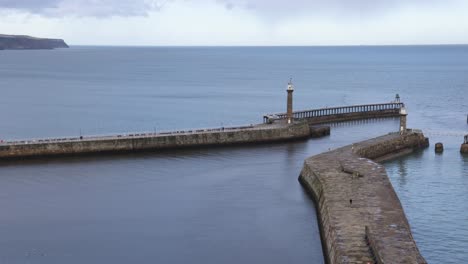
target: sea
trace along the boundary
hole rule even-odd
[[[286,86],[291,77],[295,86],[294,110],[303,110],[326,107],[391,102],[398,93],[408,109],[408,127],[423,130],[432,145],[425,150],[384,164],[405,211],[421,253],[429,263],[464,263],[468,257],[468,157],[459,153],[464,134],[468,134],[468,45],[448,46],[377,46],[323,47],[115,47],[73,46],[69,49],[14,51],[0,51],[0,140],[96,135],[219,127],[261,123],[263,114],[286,112]],[[390,118],[332,124],[330,137],[287,143],[196,149],[120,155],[108,155],[0,162],[0,263],[315,263],[324,263],[315,204],[297,180],[305,159],[321,152],[398,130],[398,119]],[[442,142],[445,148],[442,154],[433,153],[435,142]]]

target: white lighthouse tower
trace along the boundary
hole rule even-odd
[[[407,131],[407,114],[408,116],[407,110],[404,105],[400,108],[400,113],[399,111],[400,117],[400,134],[405,134]]]
[[[287,87],[287,120],[288,124],[291,124],[293,119],[293,97],[294,87],[292,81],[292,79],[290,79],[290,80]]]

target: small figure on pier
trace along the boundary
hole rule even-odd
[[[288,84],[287,89],[288,96],[287,97],[287,123],[290,124],[292,123],[293,117],[293,97],[294,87],[292,82],[292,78],[291,78]]]

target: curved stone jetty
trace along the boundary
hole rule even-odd
[[[402,207],[383,166],[375,162],[394,158],[428,146],[428,139],[420,132],[409,132],[403,135],[393,133],[380,137],[354,144],[308,158],[305,162],[299,179],[302,184],[313,196],[316,202],[324,251],[327,262],[331,264],[340,263],[409,263],[422,264],[426,262],[418,250]]]

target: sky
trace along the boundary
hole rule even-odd
[[[310,45],[400,45],[423,44],[468,44],[468,0],[0,0],[0,34],[16,34],[65,39],[69,45],[83,45],[190,46],[230,46],[245,45],[249,46]]]

